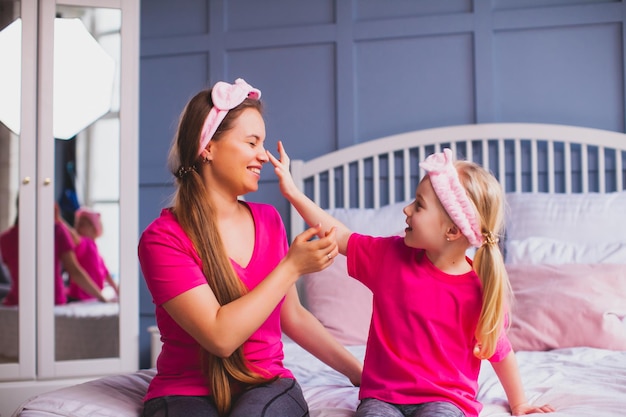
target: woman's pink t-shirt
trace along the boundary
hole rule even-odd
[[[199,285],[208,285],[201,268],[201,261],[193,245],[169,209],[164,209],[159,217],[145,229],[141,237],[138,251],[142,272],[156,308],[156,319],[161,335],[163,346],[157,361],[157,374],[151,382],[144,400],[169,395],[209,395],[210,390],[200,368],[199,361],[200,345],[171,318],[161,304]],[[253,289],[277,266],[289,249],[283,223],[275,208],[265,204],[241,202],[250,208],[255,226],[255,247],[248,266],[243,267],[231,261],[240,278],[249,289]],[[264,323],[243,345],[244,354],[249,362],[269,375],[293,378],[292,373],[283,366],[283,347],[281,337],[280,314],[281,302]]]
[[[66,289],[62,275],[63,267],[61,259],[62,255],[69,251],[73,251],[75,247],[73,239],[68,229],[59,222],[55,222],[54,228],[55,248],[55,263],[54,267],[55,275],[55,304],[57,305],[66,304],[67,300]]]
[[[8,293],[4,299],[2,304],[10,306],[18,305],[19,299],[19,255],[18,246],[19,226],[15,225],[1,234],[0,237],[0,251],[2,256],[2,260],[6,265],[11,277],[11,286]]]
[[[4,233],[1,240],[3,260],[7,266],[11,275],[12,284],[9,292],[3,302],[6,305],[18,305],[19,297],[19,228],[17,225]],[[67,303],[66,290],[62,274],[62,267],[61,256],[65,253],[74,249],[74,243],[70,233],[61,223],[55,221],[54,228],[54,294],[55,306]]]
[[[348,274],[365,284],[373,292],[373,308],[359,397],[376,399],[395,404],[415,404],[434,401],[447,401],[457,405],[468,417],[477,416],[483,406],[476,400],[480,362],[472,353],[476,342],[474,334],[482,306],[482,293],[480,280],[473,271],[462,275],[448,275],[436,268],[429,260],[424,251],[406,246],[402,237],[375,238],[352,233],[348,243],[347,252]],[[511,351],[511,345],[503,332],[496,352],[489,360],[500,361]]]

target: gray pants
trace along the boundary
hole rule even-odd
[[[452,403],[442,401],[425,403],[412,405],[398,404],[392,404],[372,398],[367,398],[362,400],[356,411],[355,417],[465,417],[464,413]]]
[[[309,417],[308,407],[299,384],[293,379],[282,378],[271,383],[257,386],[246,391],[235,399],[229,417]],[[142,417],[220,417],[210,396],[167,396],[151,399],[145,403]]]

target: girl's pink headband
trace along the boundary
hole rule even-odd
[[[209,112],[203,126],[200,138],[200,145],[198,155],[200,155],[207,145],[221,123],[229,111],[239,105],[247,98],[255,100],[259,100],[261,96],[261,91],[251,86],[241,78],[238,78],[233,85],[222,81],[216,83],[212,89],[211,95],[213,106]]]
[[[430,155],[426,160],[420,163],[420,167],[427,171],[433,188],[442,205],[454,223],[468,240],[471,245],[475,247],[480,247],[483,242],[479,218],[475,207],[470,200],[466,192],[459,179],[458,173],[453,162],[454,158],[451,150],[447,148],[442,151],[444,152]]]
[[[75,225],[79,219],[83,217],[90,221],[94,228],[98,237],[102,234],[102,228],[101,215],[100,213],[87,208],[79,208],[75,213]]]

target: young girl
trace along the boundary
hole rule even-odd
[[[94,211],[87,208],[80,208],[75,212],[74,226],[72,233],[76,242],[75,253],[78,261],[101,291],[104,287],[105,281],[114,290],[116,295],[119,295],[119,290],[117,285],[110,274],[104,260],[100,254],[95,240],[102,235],[102,225],[100,213]],[[69,287],[68,296],[68,301],[78,301],[91,300],[95,298],[83,289],[72,280]]]
[[[210,90],[202,91],[192,98],[184,109],[169,157],[169,166],[176,179],[176,191],[173,206],[162,210],[161,214],[142,234],[139,245],[139,258],[143,274],[156,306],[156,318],[163,346],[157,361],[157,373],[151,382],[145,398],[143,417],[166,416],[297,417],[308,416],[308,408],[300,388],[290,371],[283,366],[283,349],[281,331],[321,360],[345,375],[357,386],[360,382],[362,367],[359,361],[337,342],[313,316],[301,305],[294,285],[300,275],[321,270],[330,265],[338,249],[333,232],[318,240],[309,240],[321,231],[316,226],[300,234],[289,248],[284,226],[276,209],[269,205],[243,201],[238,197],[257,190],[261,169],[268,159],[264,147],[265,127],[261,112],[260,91],[240,79],[233,84],[219,82]]]
[[[309,224],[322,224],[321,234],[335,228],[339,252],[346,255],[349,275],[365,284],[373,292],[373,311],[366,352],[357,417],[376,416],[418,417],[433,416],[478,416],[482,406],[476,399],[481,358],[490,361],[504,388],[514,415],[550,412],[553,408],[547,405],[539,407],[528,404],[522,388],[514,355],[504,331],[509,285],[501,253],[497,244],[503,225],[503,193],[495,177],[474,163],[453,160],[451,150],[429,156],[420,166],[428,172],[418,185],[414,202],[404,208],[407,226],[404,237],[372,237],[353,233],[307,198],[295,185],[289,171],[289,159],[280,141],[278,147],[280,161],[267,152],[280,182],[281,191]],[[464,255],[470,246],[478,247],[473,262]]]

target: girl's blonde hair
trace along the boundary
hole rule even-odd
[[[495,352],[498,340],[505,327],[505,319],[511,304],[512,293],[502,253],[498,244],[498,237],[503,234],[504,226],[504,194],[501,186],[491,173],[477,164],[467,161],[454,161],[461,182],[468,196],[475,206],[479,217],[484,242],[476,251],[473,261],[473,267],[482,284],[483,305],[475,333],[479,349],[475,354],[482,359],[491,357]]]
[[[217,226],[216,214],[208,196],[208,190],[201,174],[207,163],[198,156],[198,149],[202,126],[213,104],[211,100],[211,90],[204,90],[192,98],[183,111],[179,123],[178,129],[168,156],[168,167],[176,179],[177,188],[173,198],[173,206],[172,211],[184,231],[192,242],[202,261],[203,272],[220,305],[224,305],[244,295],[248,290],[234,270],[222,242]],[[218,412],[222,415],[226,415],[231,407],[232,396],[231,381],[251,385],[265,383],[272,380],[251,369],[252,365],[245,359],[241,345],[229,358],[221,358],[202,348],[200,361],[203,372],[207,378]],[[245,109],[252,108],[262,113],[262,107],[259,100],[245,99],[240,105],[229,111],[211,140],[219,141],[223,134],[233,127],[233,123]]]

